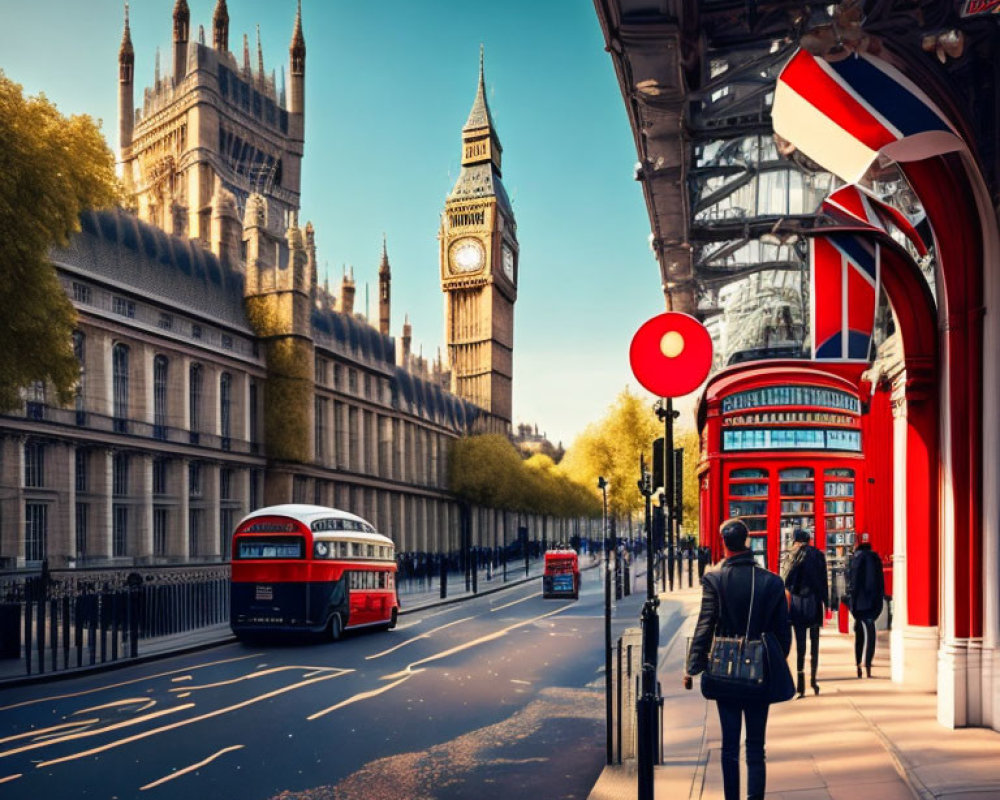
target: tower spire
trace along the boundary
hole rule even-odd
[[[260,30],[259,22],[256,26],[257,57],[258,63],[258,79],[262,87],[263,87],[265,81],[264,60],[262,49]]]
[[[226,0],[217,0],[213,15],[213,48],[222,52],[228,52],[229,17]]]
[[[124,7],[124,25],[121,43],[119,53],[119,62],[122,63],[128,58],[130,64],[134,64],[134,51],[130,31],[129,2],[125,0]]]
[[[119,62],[119,148],[121,153],[131,145],[134,121],[133,91],[134,87],[134,51],[130,33],[129,10],[129,4],[127,0],[124,4],[124,25],[118,58]]]
[[[480,48],[479,71],[477,91],[471,111],[462,132],[478,128],[493,128],[493,122],[486,96],[484,61],[484,47],[481,43]]]
[[[302,29],[301,8],[301,0],[298,0],[292,38],[289,50],[290,60],[290,82],[287,109],[290,114],[294,115],[290,120],[290,132],[293,137],[300,141],[304,139],[304,92],[306,47]]]
[[[248,36],[245,32],[243,35],[243,69],[245,77],[249,78],[252,72]]]
[[[379,330],[384,335],[389,335],[391,319],[390,294],[391,276],[387,250],[386,236],[383,232],[383,247],[381,260],[378,272],[379,288]]]

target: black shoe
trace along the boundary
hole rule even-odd
[[[805,691],[805,677],[804,672],[798,672],[797,683],[797,690],[799,698],[804,697]]]
[[[814,677],[812,680],[811,685],[814,691],[814,694],[818,695],[820,692],[820,687]]]
[[[857,673],[857,677],[860,678],[862,677],[862,669],[860,665],[856,665]]]
[[[872,668],[871,665],[866,665],[865,668],[866,672],[866,676],[867,678],[871,678],[872,676],[871,672]],[[860,673],[860,669],[859,672]]]

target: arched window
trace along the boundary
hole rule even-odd
[[[114,428],[116,432],[127,432],[129,411],[129,347],[122,343],[116,343],[113,349],[113,406]]]
[[[166,439],[167,410],[168,361],[164,355],[157,355],[154,359],[153,369],[154,433],[155,438]]]
[[[230,446],[231,426],[231,396],[232,380],[231,375],[227,372],[223,372],[220,377],[220,420],[222,443],[222,448],[228,450]]]
[[[200,364],[191,364],[189,378],[189,426],[191,443],[198,443],[199,431],[201,426],[200,415],[202,392],[203,369]]]

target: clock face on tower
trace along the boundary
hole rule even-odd
[[[478,271],[485,265],[485,249],[483,245],[478,239],[471,237],[464,237],[453,242],[449,249],[449,268],[452,273],[469,273]]]
[[[514,251],[506,244],[504,244],[502,250],[502,264],[504,273],[508,279],[512,282],[514,281]]]

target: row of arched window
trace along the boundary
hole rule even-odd
[[[122,342],[116,342],[112,349],[112,377],[114,430],[127,433],[130,416],[130,347]],[[154,437],[162,439],[167,438],[168,410],[168,396],[170,377],[170,359],[166,356],[158,353],[153,359],[153,415]],[[188,403],[188,417],[192,443],[196,443],[203,423],[203,404],[205,371],[202,364],[194,363],[189,366]],[[219,375],[219,408],[220,434],[225,448],[232,434],[233,377],[228,371]],[[84,412],[83,391],[85,376],[85,333],[75,330],[73,337],[74,352],[80,364],[81,376],[77,391],[77,412]]]

